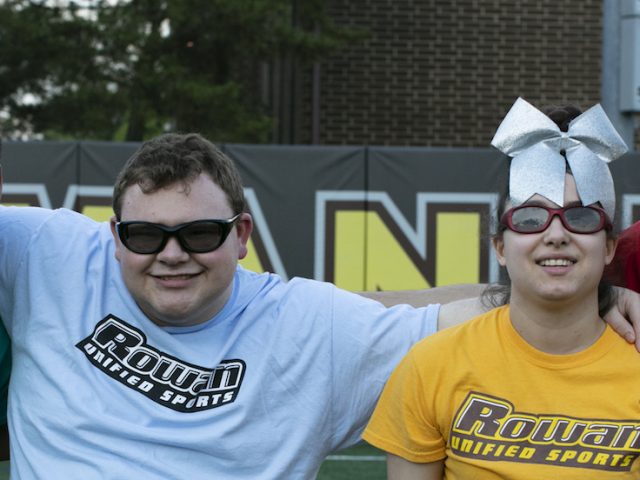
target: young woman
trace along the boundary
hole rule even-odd
[[[573,109],[558,109],[546,116],[520,98],[502,123],[492,143],[511,157],[509,193],[505,200],[494,245],[498,261],[508,272],[511,288],[502,292],[505,304],[461,326],[450,328],[416,345],[391,376],[363,438],[388,452],[389,479],[575,479],[640,478],[640,355],[608,327],[600,317],[612,300],[612,290],[601,283],[603,269],[615,255],[616,239],[611,230],[616,198],[606,162],[624,153],[625,146],[598,105],[583,114]]]

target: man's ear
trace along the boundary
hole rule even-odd
[[[115,216],[112,216],[110,220],[110,226],[112,234],[114,238],[115,247],[115,251],[114,255],[117,261],[120,261],[121,249],[124,248],[118,236],[116,226],[117,220]]]
[[[240,217],[236,223],[236,229],[239,242],[240,246],[238,256],[239,260],[243,259],[248,255],[248,251],[247,245],[251,234],[253,230],[253,223],[252,218],[250,214],[245,212],[246,213],[242,213]]]

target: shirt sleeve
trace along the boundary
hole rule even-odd
[[[424,365],[423,361],[417,361],[412,351],[400,364],[391,376],[382,394],[379,402],[363,435],[363,439],[376,447],[412,462],[425,463],[437,461],[446,457],[446,444],[434,418],[435,386],[422,377],[418,365]]]
[[[405,305],[388,308],[377,302],[336,288],[333,295],[331,371],[333,442],[333,449],[343,448],[358,441],[387,380],[396,366],[415,342],[436,331],[439,305],[433,305],[423,308],[415,308]]]
[[[6,207],[0,206],[0,316],[7,312],[3,309],[10,308],[13,288],[22,263],[29,249],[30,242],[38,228],[55,212],[48,209],[33,207]]]
[[[605,269],[604,278],[612,284],[628,288],[640,293],[640,222],[636,222],[622,232],[618,239],[618,243],[613,261]]]

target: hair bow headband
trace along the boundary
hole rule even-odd
[[[564,202],[564,188],[566,168],[565,156],[575,180],[579,196],[584,206],[599,202],[612,221],[615,213],[615,194],[613,180],[607,164],[624,154],[628,149],[599,104],[594,106],[570,122],[568,132],[562,132],[551,119],[523,99],[518,98],[501,123],[491,143],[496,148],[513,158],[510,169],[509,195],[514,207],[521,204],[537,193],[562,206]]]

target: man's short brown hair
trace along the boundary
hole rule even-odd
[[[246,204],[240,175],[233,161],[212,143],[197,133],[188,134],[165,134],[154,138],[146,142],[130,157],[116,179],[113,196],[113,209],[117,219],[121,218],[122,201],[125,190],[136,183],[144,193],[151,193],[179,182],[183,184],[185,191],[189,191],[189,186],[200,174],[205,173],[225,192],[234,214],[246,211]]]

